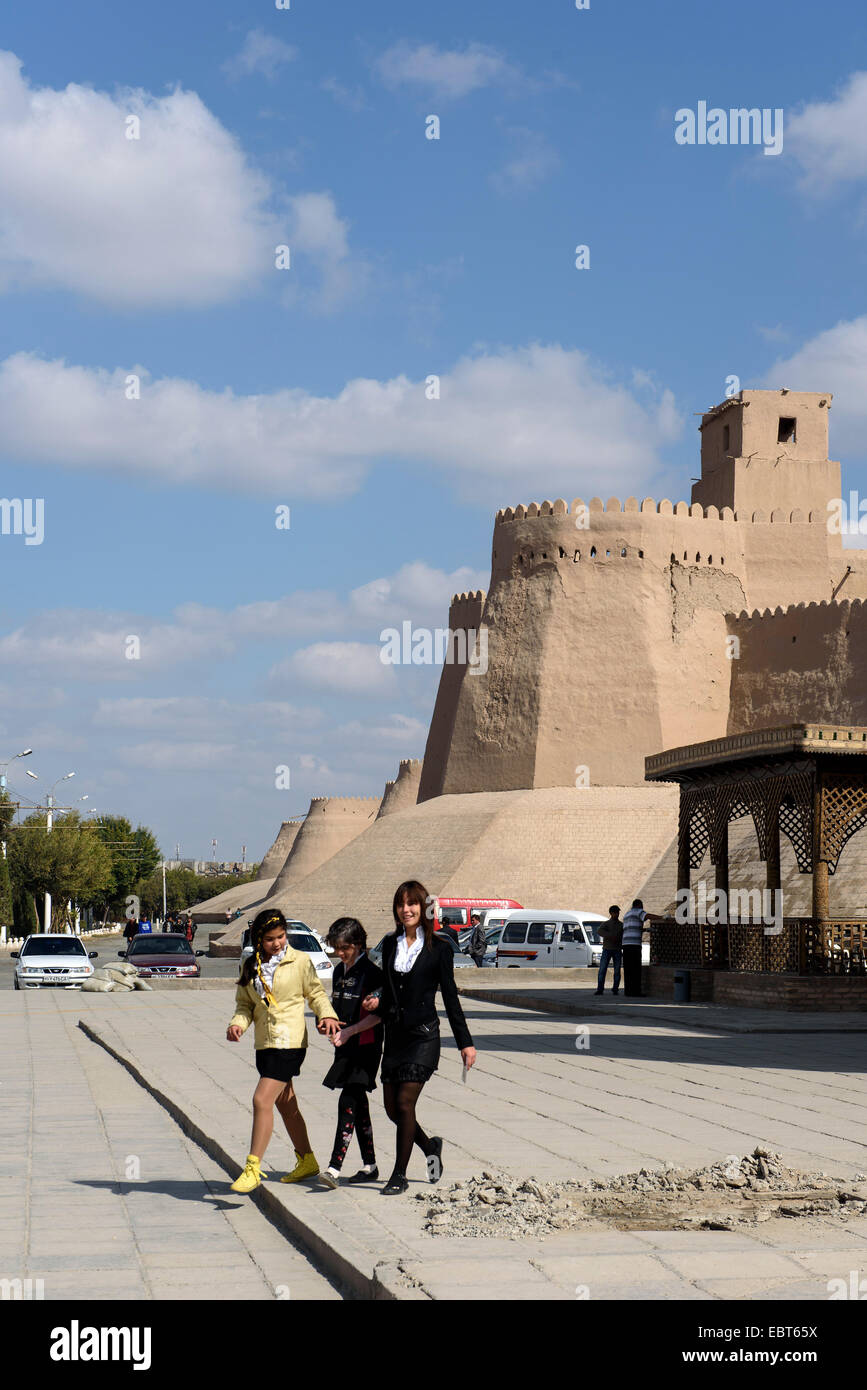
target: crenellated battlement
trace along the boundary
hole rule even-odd
[[[672,502],[666,498],[659,500],[647,497],[640,501],[634,497],[629,497],[622,503],[618,497],[610,497],[605,503],[600,497],[593,497],[588,502],[576,497],[569,505],[563,498],[502,509],[496,513],[495,526],[514,521],[548,517],[569,516],[583,520],[601,514],[672,516],[689,520],[705,520],[757,524],[827,524],[827,510],[806,513],[799,508],[791,509],[777,508],[768,513],[759,509],[752,512],[734,511],[728,507],[720,509],[713,505],[704,508],[700,503]]]
[[[310,806],[307,814],[308,818],[316,810],[334,812],[338,810],[370,809],[371,805],[378,805],[382,798],[376,796],[356,797],[319,796],[311,798]]]
[[[793,604],[783,607],[744,610],[726,615],[729,619],[741,622],[746,621],[783,618],[798,614],[806,614],[823,609],[841,612],[845,609],[861,610],[867,601],[860,598],[844,599],[843,600],[829,599]]]

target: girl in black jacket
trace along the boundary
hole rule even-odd
[[[348,1178],[349,1183],[372,1182],[378,1178],[368,1098],[368,1093],[374,1089],[382,1048],[382,1033],[379,1014],[365,1009],[366,1000],[377,1001],[383,974],[366,953],[366,932],[356,918],[337,919],[328,930],[327,943],[340,958],[334,969],[332,984],[332,1004],[340,1022],[340,1029],[331,1039],[335,1046],[335,1059],[323,1081],[326,1087],[340,1090],[337,1128],[329,1166],[319,1177],[329,1188],[335,1188],[353,1133],[357,1134],[362,1157],[363,1169]]]
[[[442,1174],[442,1138],[427,1136],[416,1121],[416,1104],[423,1086],[437,1068],[440,1054],[439,1021],[436,1008],[436,992],[440,989],[452,1030],[467,1069],[473,1065],[477,1057],[454,983],[452,947],[435,934],[429,896],[420,882],[408,881],[399,886],[392,901],[396,931],[383,939],[381,1001],[372,996],[364,1001],[366,1008],[378,1008],[384,1022],[385,1035],[382,1065],[383,1098],[387,1114],[398,1128],[394,1171],[382,1191],[385,1196],[407,1191],[406,1169],[415,1143],[426,1156],[429,1180],[436,1183]]]

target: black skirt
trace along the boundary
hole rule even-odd
[[[353,1038],[349,1044],[335,1049],[335,1058],[323,1081],[323,1085],[332,1089],[342,1089],[348,1086],[360,1086],[371,1093],[376,1087],[375,1079],[379,1064],[381,1049],[380,1043],[368,1044],[359,1044],[352,1048]]]
[[[306,1055],[306,1047],[298,1048],[271,1048],[256,1050],[255,1055],[256,1068],[260,1076],[277,1081],[288,1082],[299,1074]]]
[[[406,1029],[395,1023],[386,1024],[381,1076],[383,1083],[393,1084],[405,1081],[426,1082],[437,1068],[440,1056],[440,1042],[438,1019],[425,1036],[421,1028]]]

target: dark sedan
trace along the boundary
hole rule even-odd
[[[119,951],[118,955],[135,966],[140,977],[156,976],[182,978],[198,978],[201,973],[197,958],[206,955],[204,951],[194,951],[183,935],[162,933],[157,935],[144,934],[134,937],[127,951]]]

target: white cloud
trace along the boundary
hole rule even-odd
[[[115,755],[126,764],[174,774],[185,771],[204,771],[219,772],[234,760],[237,751],[234,744],[221,744],[198,741],[151,741],[128,746],[120,744]]]
[[[865,455],[864,441],[867,430],[867,394],[863,388],[867,376],[867,314],[850,321],[844,321],[818,334],[788,358],[778,360],[766,375],[765,384],[773,388],[784,386],[793,390],[814,391],[826,390],[834,394],[830,422],[832,458],[850,455],[860,459]]]
[[[358,112],[365,108],[367,104],[365,96],[361,87],[349,88],[333,77],[324,78],[320,84],[321,89],[329,93],[341,105],[354,112]]]
[[[471,43],[462,50],[446,50],[435,44],[415,44],[402,39],[380,55],[373,66],[386,86],[415,85],[437,98],[460,98],[480,88],[517,77],[518,73],[497,50],[478,43]]]
[[[161,98],[137,89],[110,95],[74,83],[61,90],[31,87],[21,74],[21,62],[11,53],[0,51],[0,270],[7,282],[66,288],[114,305],[156,307],[169,303],[197,306],[222,301],[248,287],[273,265],[273,248],[280,240],[279,228],[265,206],[271,193],[267,180],[250,166],[239,144],[195,94],[178,89]],[[128,116],[140,119],[140,139],[126,138]]]
[[[269,683],[272,689],[278,689],[285,681],[290,691],[299,683],[308,688],[353,696],[380,697],[396,691],[394,668],[383,663],[380,658],[381,646],[357,642],[321,642],[298,650],[283,662],[275,666],[269,674]]]
[[[857,72],[852,74],[834,98],[828,101],[811,103],[787,118],[785,128],[785,150],[793,154],[803,168],[802,187],[818,192],[826,192],[838,184],[867,177],[867,72]]]
[[[440,400],[427,399],[425,384],[402,375],[385,381],[354,378],[333,398],[294,389],[247,397],[204,390],[194,382],[170,378],[152,381],[143,368],[141,400],[125,399],[126,369],[90,369],[19,353],[0,363],[0,424],[6,457],[63,467],[108,470],[162,481],[239,491],[325,497],[353,492],[373,465],[386,459],[440,469],[464,495],[497,507],[532,498],[540,491],[566,496],[597,488],[640,490],[659,469],[659,450],[679,434],[683,425],[670,390],[642,391],[640,398],[581,350],[535,345],[518,349],[480,350],[440,376]]]
[[[501,194],[536,190],[559,166],[561,160],[542,133],[523,127],[509,129],[508,134],[513,146],[513,151],[502,167],[490,175],[490,184]]]
[[[360,618],[371,623],[397,623],[409,618],[417,625],[426,622],[443,627],[447,624],[448,605],[454,593],[487,588],[489,572],[463,567],[449,573],[434,568],[421,561],[405,564],[393,576],[378,578],[353,590],[349,597],[350,610]]]
[[[295,59],[298,52],[297,48],[267,34],[260,28],[248,32],[239,53],[223,64],[223,70],[230,78],[237,79],[261,73],[269,80],[274,81],[280,66]]]
[[[366,285],[367,266],[350,258],[346,227],[328,193],[300,193],[282,200],[280,216],[275,210],[278,192],[267,177],[252,166],[239,142],[193,93],[178,89],[161,98],[139,89],[106,94],[74,83],[61,90],[32,87],[21,74],[21,62],[13,53],[0,53],[0,287],[41,286],[67,289],[122,308],[198,307],[224,302],[269,284],[283,300],[328,309]],[[288,272],[275,269],[275,247],[287,244],[301,256]],[[250,62],[277,61],[276,39],[250,49]],[[130,117],[139,121],[138,138],[127,138]]]
[[[369,265],[359,258],[350,259],[347,220],[339,218],[332,194],[327,193],[305,193],[290,198],[291,228],[289,242],[293,258],[297,252],[311,260],[320,277],[317,287],[307,294],[307,303],[316,309],[327,313],[343,304],[347,299],[361,295],[367,286],[370,274]],[[304,290],[294,282],[288,287],[287,302],[304,297]]]
[[[446,627],[450,597],[456,592],[486,585],[488,574],[462,567],[449,573],[415,561],[352,590],[345,599],[325,590],[298,590],[284,596],[224,609],[193,603],[180,604],[169,617],[68,609],[47,610],[29,617],[27,623],[0,637],[0,668],[32,673],[34,680],[47,670],[55,680],[138,681],[169,669],[201,662],[206,668],[227,660],[248,644],[266,644],[270,650],[288,641],[357,631],[378,636],[382,626],[409,619],[414,623]],[[228,728],[239,707],[231,701],[171,696],[100,700],[99,718],[111,727],[198,728]],[[256,719],[267,724],[310,718],[310,712],[280,700],[260,702]],[[34,684],[34,702],[48,709],[62,702],[62,692],[55,684],[43,690]],[[353,652],[361,644],[337,643],[353,671],[366,669]],[[304,651],[322,651],[325,675],[332,669],[333,644],[321,643]],[[293,669],[284,662],[269,683],[282,694],[286,677]],[[141,656],[130,659],[126,655],[128,636],[139,638]],[[298,670],[306,679],[312,667],[309,655],[301,655]]]

